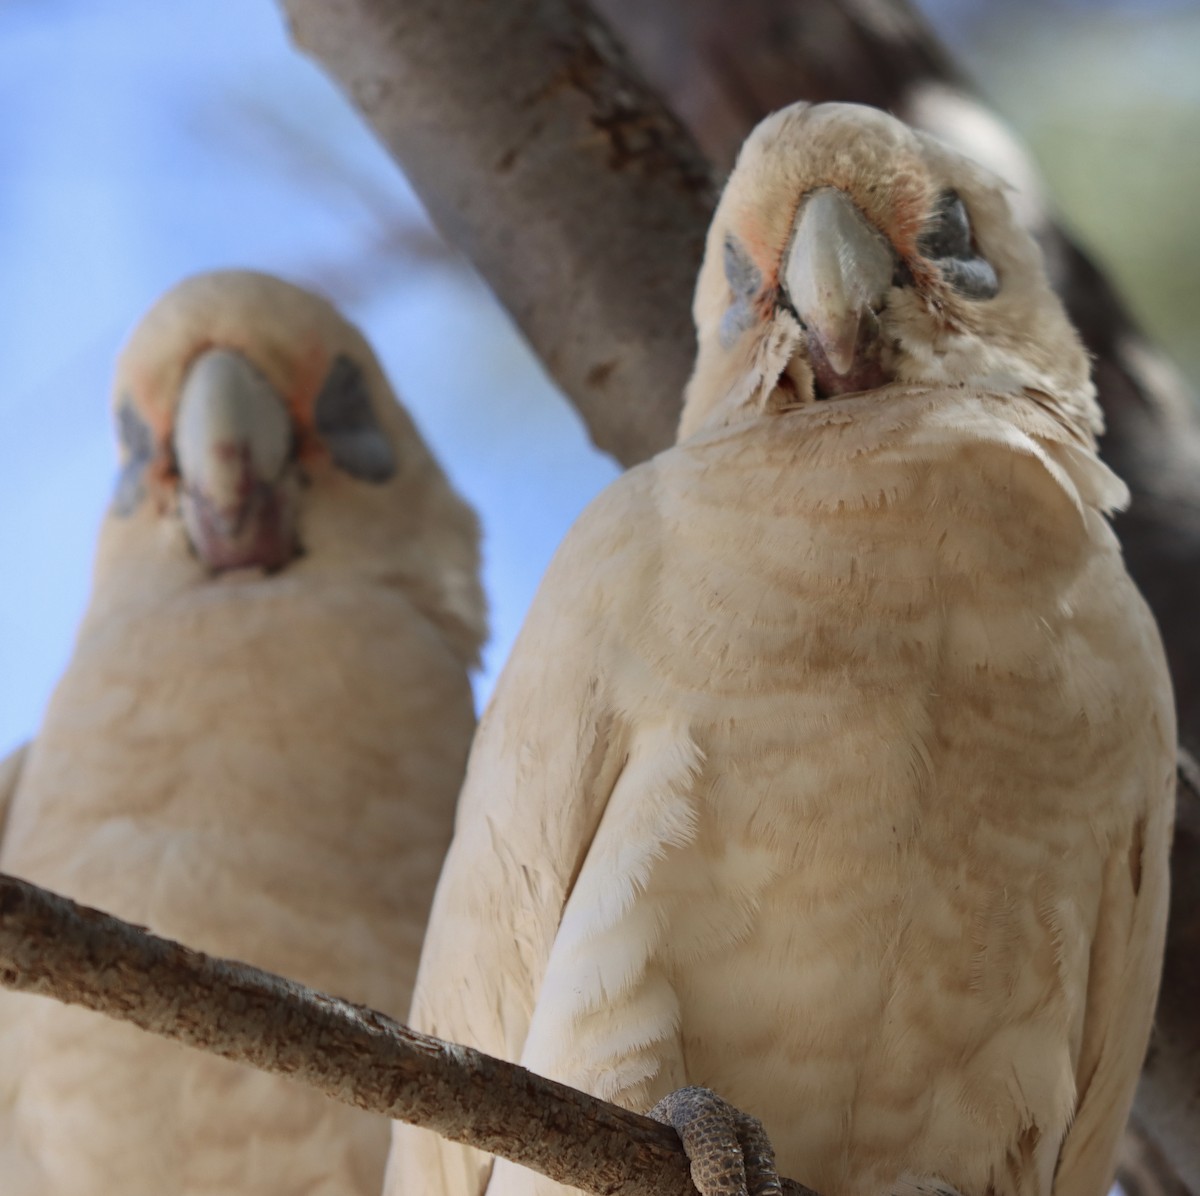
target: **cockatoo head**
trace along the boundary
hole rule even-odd
[[[478,580],[478,522],[453,490],[394,394],[366,340],[325,299],[271,276],[246,271],[221,271],[190,277],[161,297],[140,322],[120,354],[113,390],[121,463],[114,501],[102,529],[96,587],[205,585],[321,573],[403,587],[439,621],[451,628],[469,658],[475,657],[483,630],[483,599]]]
[[[700,348],[681,423],[681,439],[714,417],[728,421],[747,411],[787,408],[853,393],[879,391],[884,402],[889,384],[974,387],[993,393],[1034,392],[1066,425],[1090,442],[1100,425],[1086,355],[1045,275],[1039,249],[1016,221],[1000,179],[936,141],[876,109],[850,104],[795,104],[760,122],[741,151],[712,223],[693,305]]]

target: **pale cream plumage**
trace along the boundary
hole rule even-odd
[[[17,786],[28,750],[28,744],[24,744],[15,749],[0,762],[0,840],[1,842],[8,809]]]
[[[92,598],[71,661],[24,762],[8,811],[0,867],[211,953],[242,959],[401,1017],[406,1013],[427,910],[446,846],[474,720],[468,673],[484,630],[475,518],[454,492],[393,394],[368,344],[326,301],[270,277],[229,271],[187,280],[153,307],[123,352],[114,389],[124,445],[119,495],[101,530]],[[0,993],[0,1187],[6,1196],[299,1196],[377,1196],[387,1149],[388,1125],[293,1084],[158,1040],[130,1027],[40,998]],[[235,504],[252,481],[262,501],[225,524],[204,493],[232,459]],[[212,573],[198,556],[278,561],[301,550],[273,573],[249,566]],[[193,553],[179,508],[187,493],[202,532]],[[198,393],[187,432],[176,425],[181,393]],[[245,440],[219,439],[242,421]]]
[[[438,888],[414,1000],[413,1024],[641,1110],[682,1084],[702,1084],[766,1122],[782,1171],[831,1196],[880,1196],[914,1178],[952,1185],[964,1196],[1103,1196],[1152,1019],[1165,919],[1175,731],[1170,686],[1155,625],[1128,577],[1104,513],[1125,501],[1125,489],[1094,454],[1098,415],[1083,353],[999,187],[985,172],[881,113],[852,106],[796,106],[765,120],[746,145],[716,213],[695,301],[700,348],[676,447],[623,476],[580,518],[552,563],[475,740],[449,857]],[[431,1136],[397,1126],[387,1194],[557,1193],[542,1180]],[[871,261],[895,261],[895,273],[848,315],[837,306],[858,259],[822,264],[813,290],[802,215],[822,188],[824,205]],[[807,333],[794,312],[784,272],[818,303]],[[944,225],[954,191],[974,231]],[[883,382],[840,398],[858,370]]]

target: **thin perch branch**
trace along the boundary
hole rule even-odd
[[[344,1103],[420,1126],[538,1171],[556,1181],[603,1196],[695,1196],[686,1157],[674,1129],[476,1051],[415,1032],[380,1013],[331,997],[242,963],[209,957],[21,880],[0,873],[0,985],[80,1005],[180,1043],[307,1084]],[[785,1180],[784,1196],[815,1196],[808,1188]]]

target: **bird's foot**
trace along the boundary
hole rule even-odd
[[[737,1109],[705,1087],[689,1086],[670,1093],[650,1110],[649,1116],[676,1129],[690,1161],[692,1181],[702,1196],[781,1196],[781,1183],[775,1164],[773,1149],[762,1123],[756,1118]]]

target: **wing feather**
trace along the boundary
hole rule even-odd
[[[31,744],[27,742],[16,748],[0,762],[0,842],[3,842],[3,834],[12,800],[16,792]]]
[[[1128,1117],[1145,1054],[1157,998],[1167,917],[1169,882],[1169,853],[1173,821],[1174,772],[1160,791],[1152,793],[1123,838],[1113,843],[1106,863],[1095,939],[1092,944],[1086,1015],[1076,1075],[1078,1109],[1060,1149],[1054,1184],[1054,1196],[1103,1196],[1112,1184],[1122,1132]]]
[[[476,735],[458,808],[455,834],[439,883],[426,936],[410,1020],[415,1028],[515,1061],[520,1058],[540,986],[564,909],[624,761],[625,737],[621,718],[610,698],[614,663],[608,656],[609,628],[619,624],[619,607],[637,598],[639,563],[633,548],[641,483],[636,469],[599,497],[578,521],[552,561]],[[410,1126],[396,1125],[385,1191],[393,1196],[415,1192],[463,1196],[484,1191],[492,1158]]]

